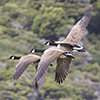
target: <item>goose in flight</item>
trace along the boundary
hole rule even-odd
[[[38,63],[36,65],[36,69],[37,71],[37,66],[39,61],[41,57],[36,55],[30,54],[25,56],[20,57],[22,56],[17,56],[13,55],[7,58],[7,59],[18,60],[19,60],[19,61],[16,67],[13,77],[14,80],[16,80],[22,75],[20,74],[24,74],[23,73],[26,69],[28,66],[29,65],[32,63]],[[45,74],[40,78],[43,80],[40,80],[36,82],[35,81],[35,86],[38,91],[42,86],[42,85],[44,82],[45,78]],[[50,64],[51,66],[53,65],[51,64]]]
[[[91,18],[91,13],[87,13],[82,17],[84,18],[80,19],[72,29],[66,39],[60,43],[56,44],[53,44],[58,47],[51,47],[44,51],[43,56],[42,54],[41,59],[38,65],[38,66],[34,79],[35,82],[39,81],[46,72],[50,64],[57,59],[57,65],[56,70],[55,81],[58,83],[62,83],[65,79],[68,73],[70,64],[71,62],[71,60],[73,57],[71,53],[67,53],[69,52],[73,52],[73,50],[81,50],[79,51],[83,50],[84,51],[82,46],[79,45],[79,41],[80,41],[84,33],[89,22]],[[67,58],[62,58],[60,57],[64,54],[66,57]]]
[[[8,59],[19,60],[18,64],[16,66],[13,77],[14,80],[17,80],[22,74],[31,63],[38,63],[41,57],[37,55],[31,54],[26,55],[21,57],[20,55],[20,57],[14,56],[14,55],[9,57]],[[37,70],[37,65],[36,68]]]
[[[15,80],[19,79],[19,78],[30,64],[32,63],[36,63],[36,69],[37,71],[38,62],[40,61],[41,57],[37,55],[33,54],[27,54],[29,55],[21,56],[17,56],[13,55],[7,58],[7,59],[18,60],[19,60],[18,64],[17,64],[14,72],[13,79]],[[42,77],[42,80],[40,80],[35,83],[36,89],[40,89],[45,79],[45,73]],[[32,51],[29,51],[33,53],[34,51],[34,53],[37,52],[42,52],[43,54],[44,50],[34,49],[34,48],[30,50]],[[51,66],[53,65],[51,64],[50,64]],[[41,83],[41,84],[40,85],[40,83]]]
[[[85,47],[84,49],[80,44],[79,46],[79,42],[83,36],[85,32],[86,28],[87,27],[92,16],[93,15],[89,12],[90,13],[86,13],[73,27],[68,35],[63,41],[59,42],[55,43],[57,42],[52,41],[48,41],[44,44],[47,45],[54,45],[63,50],[65,50],[69,52],[71,52],[75,50],[79,51],[80,52],[84,52],[85,51]]]

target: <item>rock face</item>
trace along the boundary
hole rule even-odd
[[[20,29],[24,28],[23,27],[20,23],[15,23],[14,21],[11,25],[11,28]]]

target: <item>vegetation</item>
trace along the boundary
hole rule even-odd
[[[100,55],[100,28],[99,30],[100,22],[100,1],[98,0],[43,0],[0,0],[0,100],[34,100],[48,100],[99,100],[100,98],[100,94],[99,96],[100,90]],[[46,78],[42,88],[37,92],[35,89],[33,80],[32,80],[35,74],[35,65],[30,65],[29,67],[22,76],[19,80],[16,81],[12,80],[14,70],[18,61],[7,60],[7,56],[8,57],[12,55],[23,56],[27,54],[28,54],[29,50],[33,48],[33,47],[39,49],[43,49],[47,48],[42,44],[48,39],[60,40],[60,37],[66,37],[72,27],[84,14],[87,11],[92,8],[94,8],[92,12],[93,16],[87,29],[87,36],[85,35],[82,40],[81,44],[88,49],[85,53],[75,53],[76,58],[72,63],[70,69],[69,74],[64,83],[60,84],[58,84],[54,82],[55,70],[56,65],[55,63],[51,66],[46,74]]]

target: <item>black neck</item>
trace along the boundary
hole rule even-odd
[[[43,53],[45,50],[35,49],[35,52],[39,52]]]
[[[50,45],[57,46],[59,44],[57,43],[50,43]]]
[[[20,56],[21,57],[16,56],[14,56],[14,60],[18,60],[22,57]]]

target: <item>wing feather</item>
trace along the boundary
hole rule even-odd
[[[58,58],[57,60],[57,64],[55,77],[55,81],[60,84],[61,83],[63,82],[68,74],[69,68],[71,61],[72,58],[68,57],[66,58]]]

